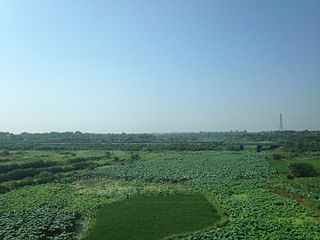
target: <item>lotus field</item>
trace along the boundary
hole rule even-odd
[[[317,177],[291,181],[280,175],[270,165],[267,159],[269,153],[214,151],[202,151],[198,152],[162,152],[151,157],[128,163],[118,163],[78,172],[50,183],[24,187],[0,195],[0,239],[8,240],[15,239],[34,240],[39,239],[130,239],[129,232],[132,236],[133,228],[140,221],[133,216],[139,216],[143,219],[143,210],[137,215],[132,207],[136,197],[144,197],[145,204],[138,207],[151,206],[149,213],[150,224],[160,225],[169,220],[165,211],[177,212],[176,216],[170,226],[178,225],[176,229],[189,229],[181,232],[170,231],[164,227],[155,228],[154,232],[143,235],[144,231],[134,230],[136,239],[184,239],[188,240],[217,239],[320,239],[320,226],[319,209],[313,206],[319,206],[320,193],[318,185],[311,184],[318,181]],[[183,227],[183,209],[189,203],[180,196],[193,196],[192,209],[186,208],[198,219],[209,219],[208,223],[203,222],[200,230],[196,222],[189,221],[188,228]],[[103,223],[112,221],[108,219],[108,214],[118,214],[116,221],[128,223],[120,227],[123,233],[111,235],[119,228],[112,228],[112,224]],[[182,206],[170,208],[168,201],[161,203],[160,196],[172,196],[169,201],[176,201],[174,206]],[[197,210],[197,199],[199,199],[199,209],[210,209],[205,202],[210,203],[212,207],[212,220],[209,213]],[[152,217],[152,212],[159,213],[159,208],[162,214]],[[159,196],[159,204],[154,204],[156,196]],[[167,231],[175,234],[166,235]],[[311,186],[306,190],[305,185]],[[147,203],[151,198],[153,202]]]

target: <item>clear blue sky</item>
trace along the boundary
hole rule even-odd
[[[0,0],[0,131],[21,132],[71,131],[96,132],[163,132],[182,131],[277,130],[279,123],[279,113],[283,111],[284,129],[320,129],[320,0],[268,0],[264,1],[248,0],[207,0],[107,1],[89,0],[85,1],[45,0]]]

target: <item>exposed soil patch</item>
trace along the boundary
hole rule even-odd
[[[279,195],[284,196],[288,198],[294,199],[295,200],[302,204],[303,206],[308,208],[312,208],[311,205],[310,200],[307,198],[298,194],[293,193],[289,192],[286,192],[276,188],[272,188],[269,190],[274,193]]]

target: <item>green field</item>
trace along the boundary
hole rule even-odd
[[[205,199],[200,195],[193,195],[189,196],[179,195],[165,195],[163,196],[138,196],[121,202],[115,203],[105,206],[97,212],[96,222],[92,229],[84,240],[127,240],[125,239],[137,240],[146,239],[144,240],[160,239],[175,234],[199,230],[212,225],[221,219],[216,209]]]
[[[283,174],[287,174],[289,172],[288,165],[288,161],[284,160],[269,160],[270,167],[271,167],[277,171],[278,173]]]
[[[301,156],[297,156],[299,157],[296,157],[285,159],[278,160],[270,159],[268,161],[270,165],[273,169],[277,170],[277,172],[281,174],[285,174],[289,173],[289,169],[288,167],[290,163],[298,162],[307,163],[313,165],[318,174],[320,174],[320,161],[319,157]]]
[[[19,239],[23,240],[128,239],[161,239],[165,238],[173,240],[234,239],[320,239],[320,176],[289,179],[285,173],[288,171],[287,164],[298,161],[313,163],[317,170],[318,154],[301,154],[292,158],[277,160],[270,159],[273,151],[265,151],[258,153],[251,151],[124,151],[84,150],[76,151],[20,150],[2,154],[0,165],[0,186],[3,192],[0,196],[0,239],[6,240]]]

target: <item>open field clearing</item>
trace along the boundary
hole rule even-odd
[[[188,196],[180,195],[165,195],[163,196],[140,196],[105,206],[97,212],[96,223],[85,239],[88,240],[99,240],[104,239],[121,240],[130,239],[134,240],[145,239],[145,240],[160,239],[171,235],[203,229],[219,221],[220,217],[216,209],[204,198],[200,195],[192,195]]]

